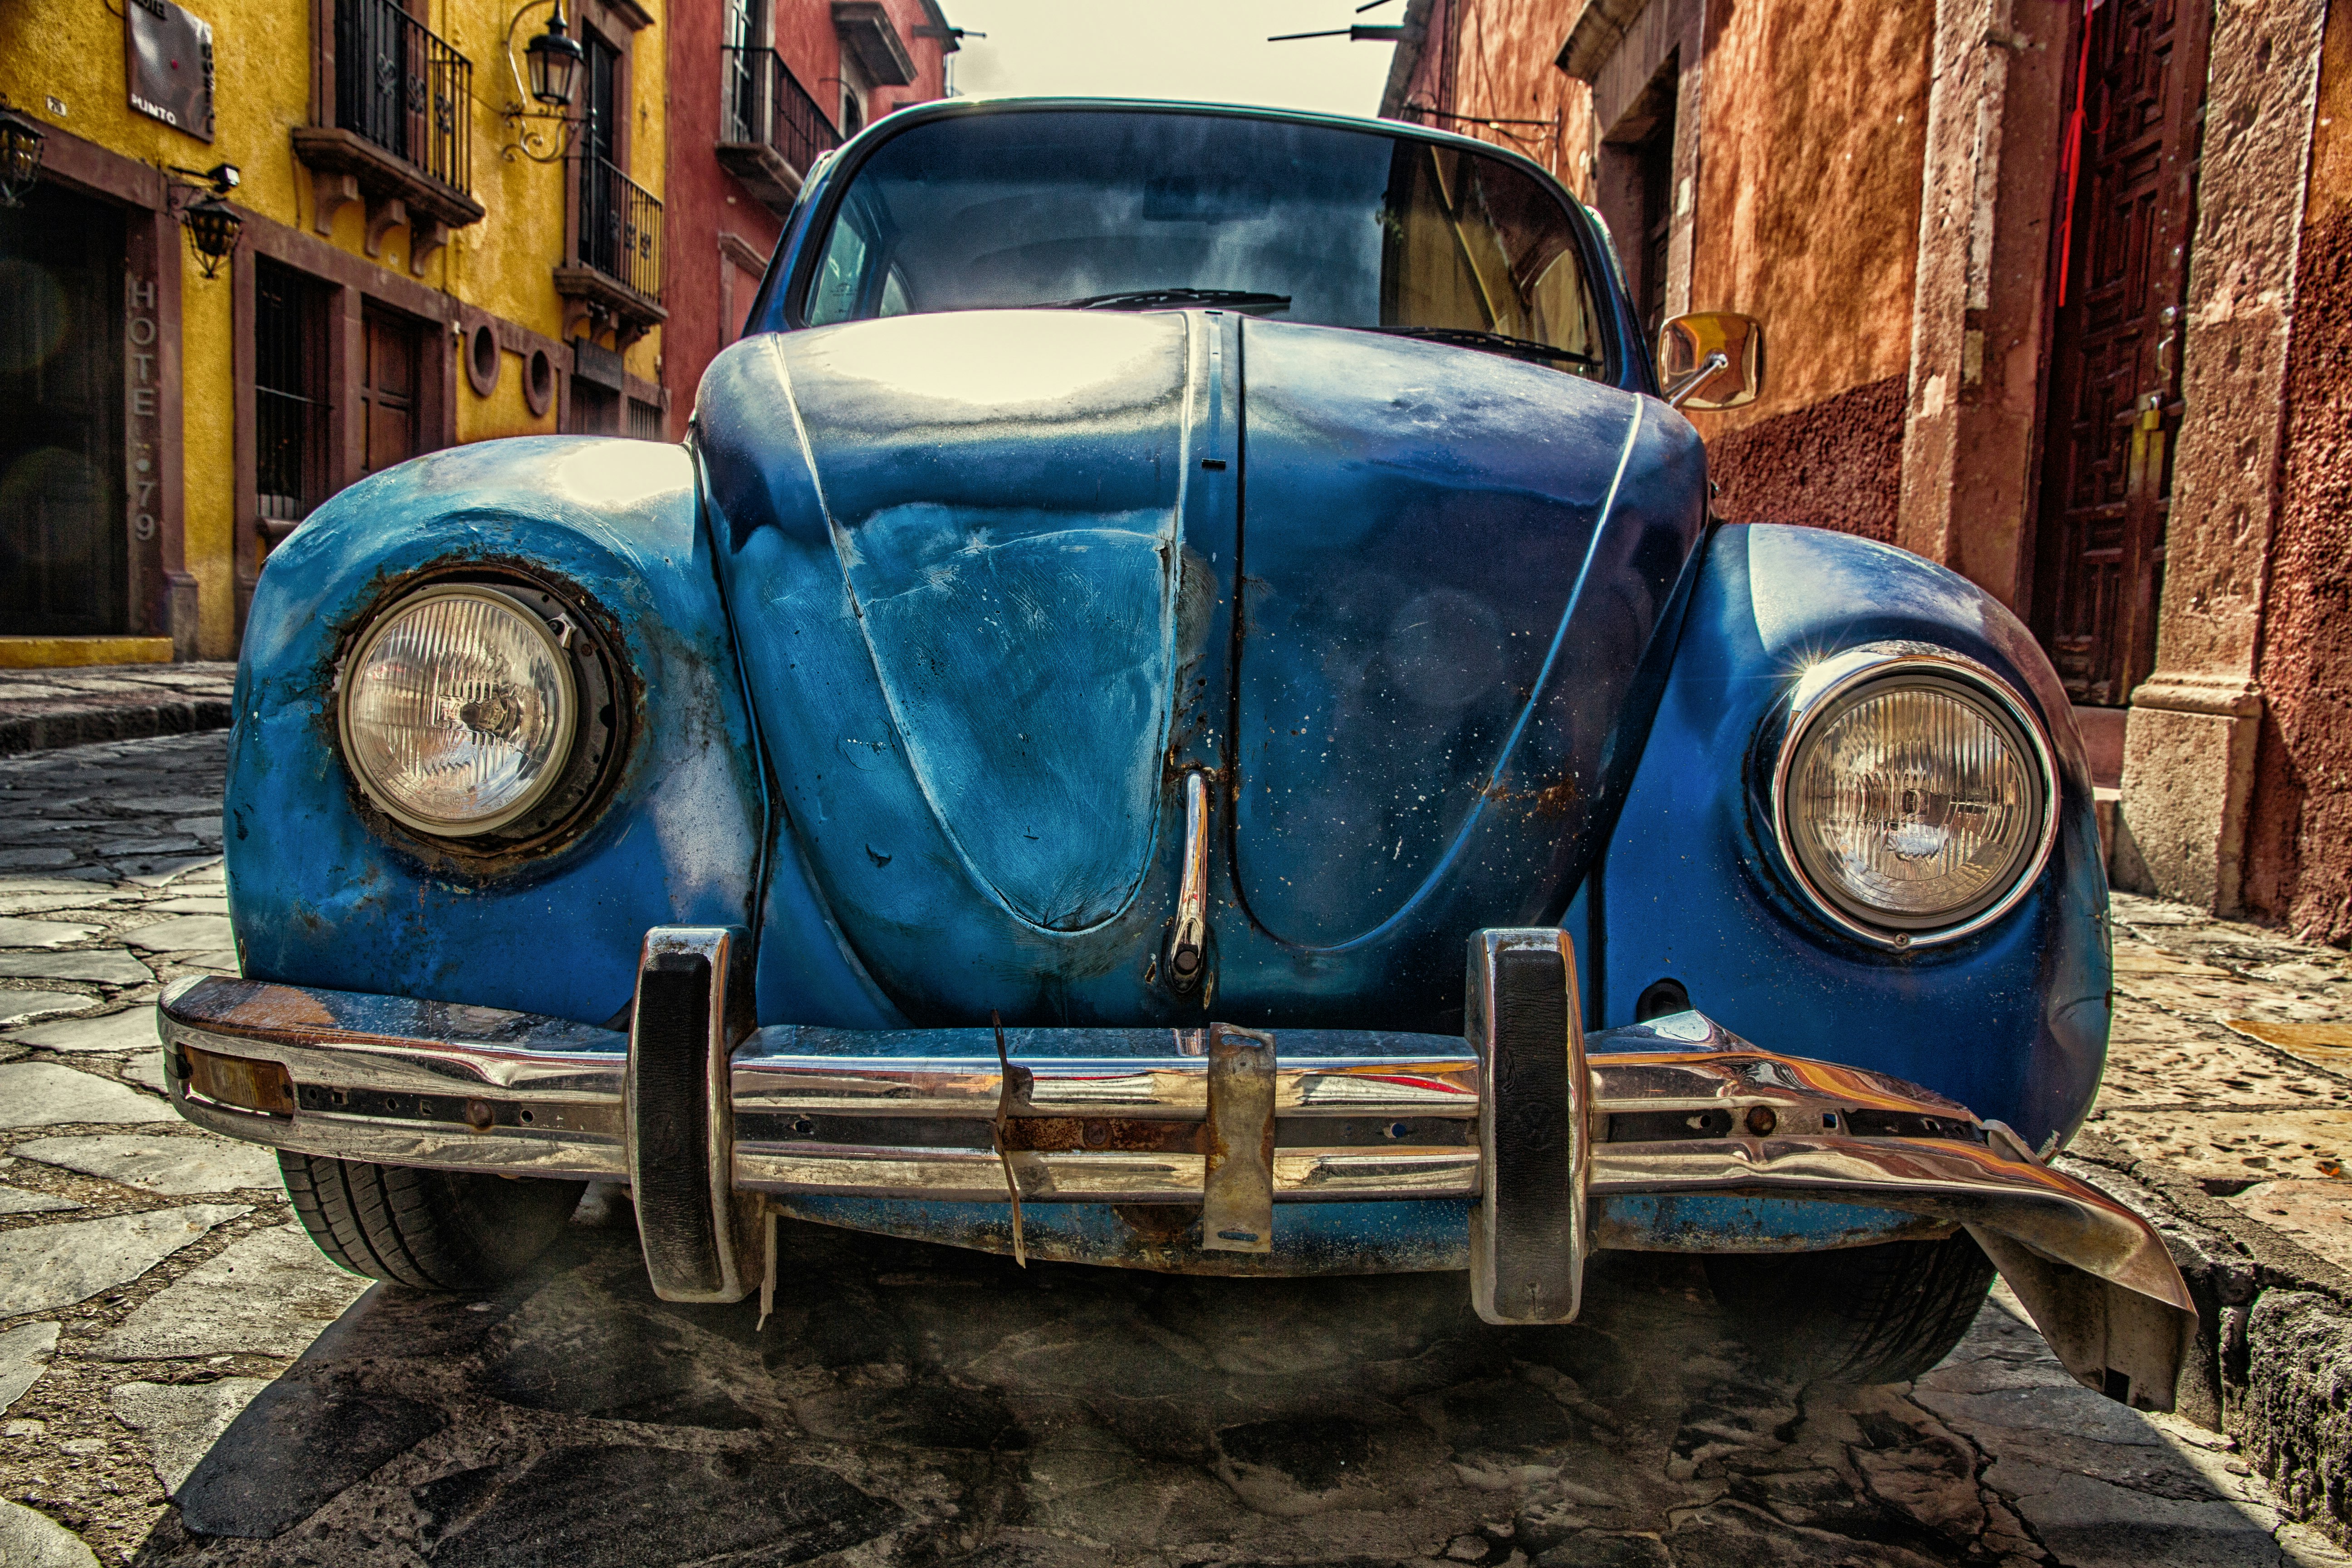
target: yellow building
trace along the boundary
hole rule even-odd
[[[487,437],[570,430],[664,437],[670,422],[660,377],[667,58],[655,0],[92,0],[92,4],[0,5],[0,86],[16,121],[0,129],[21,152],[38,135],[37,175],[0,211],[0,665],[233,658],[252,586],[269,547],[324,498],[371,472],[420,452]],[[559,86],[573,66],[570,105],[542,103],[532,88]],[[557,79],[534,82],[533,40]]]

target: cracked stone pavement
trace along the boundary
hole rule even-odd
[[[1678,1258],[1603,1254],[1575,1326],[1506,1332],[1477,1324],[1458,1276],[1246,1283],[1047,1267],[789,1224],[776,1311],[660,1304],[647,1289],[625,1203],[589,1208],[533,1277],[488,1299],[420,1298],[340,1274],[296,1228],[266,1154],[197,1132],[163,1106],[149,1005],[165,980],[236,967],[215,854],[225,738],[213,734],[58,751],[0,763],[0,843],[65,850],[0,874],[0,1564],[658,1564],[1534,1563],[1549,1565],[2346,1564],[2326,1541],[2283,1518],[2227,1437],[2115,1405],[2071,1383],[2000,1289],[1947,1363],[1909,1387],[1795,1389],[1765,1373],[1720,1318],[1697,1268]],[[2288,1048],[2216,1020],[2331,1026],[2352,981],[2342,956],[2145,900],[2117,900],[2124,1009],[2098,1129],[2175,1156],[2202,1182],[2337,1259],[2351,1073],[2320,1044]]]

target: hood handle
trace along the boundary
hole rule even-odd
[[[1168,977],[1172,989],[1187,994],[1200,988],[1208,966],[1209,934],[1206,907],[1208,839],[1207,816],[1207,773],[1195,768],[1185,774],[1185,842],[1176,912],[1169,947]]]

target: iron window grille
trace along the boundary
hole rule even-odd
[[[303,275],[264,257],[256,260],[254,316],[257,520],[267,538],[279,539],[326,497],[326,428],[331,405],[326,394],[326,316],[324,289]]]

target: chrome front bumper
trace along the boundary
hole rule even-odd
[[[1278,1205],[1444,1200],[1470,1214],[1464,1247],[1443,1263],[1469,1268],[1480,1313],[1495,1322],[1567,1321],[1590,1249],[1796,1250],[1836,1242],[1835,1226],[1788,1226],[1811,1205],[1915,1216],[1916,1226],[1853,1238],[1971,1231],[2078,1378],[2147,1408],[2166,1408],[2195,1310],[2160,1239],[2137,1214],[2040,1161],[2010,1130],[1916,1087],[1863,1070],[1762,1051],[1694,1013],[1590,1037],[1574,1028],[1574,989],[1536,1021],[1530,1077],[1525,997],[1511,1002],[1512,965],[1572,977],[1559,932],[1482,932],[1472,947],[1468,1038],[1365,1031],[1021,1028],[986,1029],[862,1032],[787,1025],[751,1029],[740,1015],[740,942],[727,931],[672,929],[649,933],[634,1036],[542,1017],[448,1004],[209,977],[173,987],[159,1005],[171,1096],[184,1117],[214,1131],[288,1150],[393,1164],[631,1184],[656,1290],[675,1300],[740,1300],[772,1268],[767,1215],[837,1199],[980,1205],[967,1244],[1019,1246],[1019,1205],[1105,1205],[1157,1237],[1141,1248],[1092,1249],[1046,1210],[1039,1255],[1226,1273],[1238,1261],[1284,1268]],[[1760,1199],[1767,1223],[1726,1228],[1709,1198]],[[278,1100],[238,1087],[257,1072],[282,1085]]]

